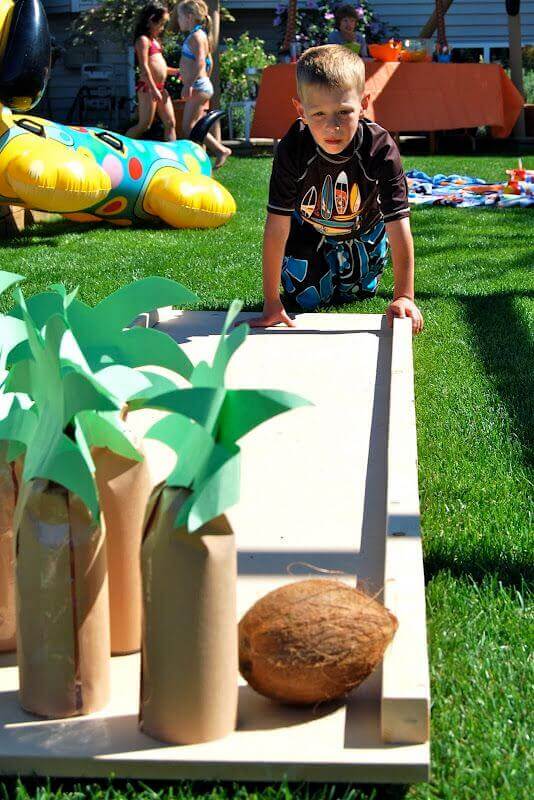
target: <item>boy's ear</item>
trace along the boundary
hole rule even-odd
[[[361,105],[362,110],[366,110],[368,106],[370,99],[370,93],[369,93],[362,95]]]
[[[303,120],[306,124],[305,114],[305,111],[303,106],[301,102],[298,97],[293,97],[292,102],[298,114]]]

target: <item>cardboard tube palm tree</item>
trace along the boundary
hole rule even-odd
[[[231,357],[247,337],[248,327],[243,325],[229,331],[242,305],[235,301],[229,310],[212,365],[201,361],[191,373],[191,387],[153,398],[150,403],[171,413],[148,430],[147,437],[155,438],[177,452],[177,463],[164,484],[156,488],[148,505],[142,548],[143,598],[143,636],[140,724],[144,732],[163,741],[180,744],[192,744],[222,737],[235,728],[238,684],[235,536],[223,512],[239,500],[239,438],[269,418],[308,403],[300,397],[282,391],[228,389],[225,384],[225,372]]]
[[[85,409],[73,419],[76,441],[83,443],[84,451],[91,454],[91,469],[95,473],[106,530],[109,576],[111,624],[111,647],[113,654],[139,651],[141,639],[141,580],[139,557],[144,512],[153,484],[150,468],[143,456],[143,445],[127,419],[128,398],[135,393],[138,407],[148,404],[151,394],[176,389],[176,382],[153,371],[133,368],[148,365],[165,368],[178,376],[188,379],[194,367],[181,349],[167,334],[148,328],[125,328],[139,313],[171,303],[179,305],[196,301],[196,296],[178,283],[164,278],[154,277],[140,280],[119,289],[92,308],[58,285],[29,299],[23,309],[18,303],[1,322],[0,366],[5,369],[31,357],[31,349],[23,314],[28,314],[37,328],[41,330],[54,315],[60,315],[81,349],[80,366],[110,392],[116,403],[112,410]],[[0,290],[23,280],[22,276],[0,273]],[[6,463],[6,506],[16,488],[8,479],[10,466]]]
[[[100,710],[109,700],[109,637],[106,547],[99,521],[99,510],[91,452],[76,420],[85,412],[109,412],[117,409],[117,399],[91,372],[63,314],[54,314],[47,321],[44,329],[38,328],[28,311],[22,292],[15,290],[26,331],[31,356],[14,364],[3,383],[5,394],[15,393],[9,411],[0,422],[0,439],[24,445],[24,459],[21,486],[14,519],[16,563],[17,629],[21,705],[27,710],[46,717],[64,717]],[[66,308],[72,300],[72,294],[62,297]],[[19,393],[30,402],[22,402]]]

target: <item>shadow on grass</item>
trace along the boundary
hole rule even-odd
[[[507,293],[476,297],[463,296],[461,300],[466,311],[466,317],[473,330],[473,339],[477,347],[480,359],[490,380],[496,389],[511,419],[513,428],[521,447],[525,464],[529,466],[534,466],[534,348],[532,340],[532,333],[520,317],[514,305],[514,297],[534,296],[534,293]]]
[[[511,292],[477,295],[453,294],[454,298],[461,303],[473,334],[473,341],[486,374],[508,415],[513,435],[520,447],[522,460],[527,468],[534,466],[534,349],[531,330],[522,319],[513,301],[520,298],[534,299],[534,292],[524,291]],[[475,545],[457,561],[455,552],[433,551],[431,544],[425,554],[425,573],[427,581],[444,569],[456,576],[470,575],[476,581],[491,573],[506,585],[519,586],[525,581],[530,582],[534,581],[534,564],[530,553],[526,550],[510,552],[496,545],[491,551],[481,552]],[[423,292],[418,295],[419,299],[433,300],[445,295]]]
[[[529,553],[515,554],[511,556],[501,550],[490,553],[480,553],[479,549],[475,547],[468,553],[463,552],[457,560],[455,552],[432,551],[424,553],[424,562],[425,584],[429,583],[432,579],[445,572],[455,578],[470,579],[476,583],[480,583],[490,575],[495,577],[504,586],[521,590],[526,586],[534,588],[534,571],[532,558]]]
[[[18,246],[22,247],[37,246],[44,242],[49,243],[58,237],[74,233],[90,233],[97,230],[131,233],[132,229],[139,231],[178,230],[166,225],[162,222],[146,223],[137,223],[133,226],[118,226],[104,220],[100,222],[76,222],[62,217],[56,220],[32,224],[21,231],[9,237],[2,240],[4,246]]]

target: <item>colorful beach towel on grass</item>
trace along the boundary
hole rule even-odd
[[[467,207],[483,206],[512,207],[516,206],[525,207],[534,206],[534,170],[522,170],[524,180],[516,179],[516,170],[508,171],[511,176],[508,183],[490,184],[477,177],[465,175],[448,175],[438,174],[432,177],[418,170],[407,171],[410,204],[417,205]]]

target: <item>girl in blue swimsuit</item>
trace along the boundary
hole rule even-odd
[[[181,31],[189,33],[183,45],[180,66],[180,72],[183,83],[182,98],[186,100],[183,117],[183,134],[186,138],[196,123],[208,109],[210,100],[213,95],[213,85],[210,79],[212,60],[210,52],[210,38],[211,22],[207,6],[204,0],[182,0],[176,7],[177,20]],[[215,168],[221,167],[232,152],[209,133],[205,140],[208,147],[216,157]]]

